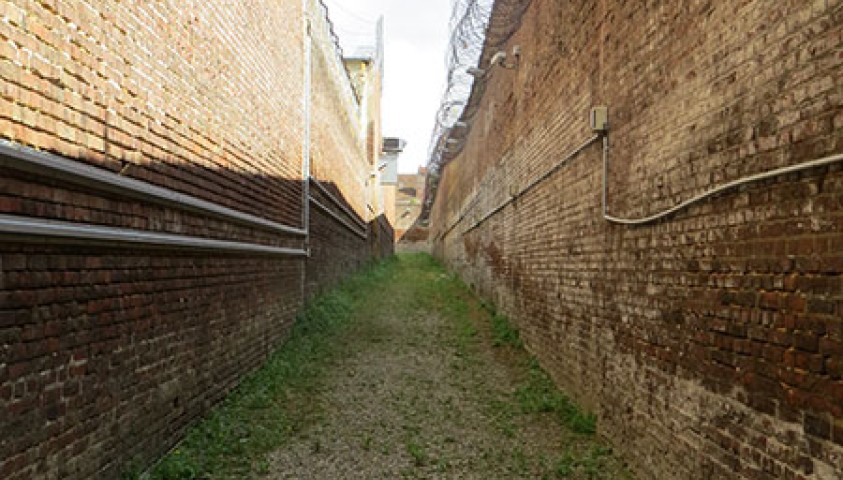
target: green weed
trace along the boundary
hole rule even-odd
[[[590,449],[577,455],[569,450],[558,459],[554,467],[554,472],[557,478],[566,478],[572,475],[576,472],[582,472],[587,478],[592,479],[600,478],[605,469],[606,458],[611,454],[611,450],[607,448],[593,445]]]
[[[510,322],[505,316],[496,313],[491,315],[492,341],[494,346],[509,346],[518,349],[523,348],[523,344],[520,338],[519,332]]]
[[[422,466],[426,463],[427,459],[427,455],[423,447],[414,442],[408,442],[406,445],[406,449],[407,451],[413,459],[415,466]]]
[[[527,384],[518,389],[515,394],[523,412],[528,413],[547,412],[555,414],[576,433],[585,434],[594,434],[596,430],[596,418],[593,414],[585,413],[565,395],[559,391],[547,374],[540,366],[536,358],[531,358],[529,362],[529,374]]]
[[[556,463],[554,467],[554,472],[556,476],[560,478],[564,478],[569,476],[575,472],[577,465],[577,461],[569,451],[559,458]]]

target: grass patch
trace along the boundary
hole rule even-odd
[[[516,390],[515,395],[523,413],[553,413],[574,432],[581,434],[594,434],[596,430],[596,417],[592,414],[584,412],[554,385],[548,374],[542,369],[535,358],[530,358],[527,384]]]
[[[415,465],[418,466],[423,466],[427,461],[427,454],[423,447],[418,444],[414,442],[408,442],[406,445],[406,449],[412,458]]]
[[[518,349],[522,349],[523,347],[519,332],[510,322],[506,317],[495,312],[491,317],[492,341],[494,346],[509,346]]]
[[[485,313],[480,317],[488,320],[488,333],[492,346],[512,349],[519,369],[523,369],[523,383],[513,394],[489,399],[488,416],[505,438],[517,437],[522,417],[539,414],[552,414],[560,424],[581,437],[573,442],[568,451],[555,460],[549,458],[546,465],[539,467],[542,472],[541,478],[578,478],[599,479],[612,477],[616,470],[607,466],[612,456],[609,449],[595,443],[596,416],[582,410],[569,397],[559,390],[537,360],[526,352],[519,331],[506,316],[498,312],[493,304],[477,299],[476,295],[454,274],[441,273],[441,268],[427,256],[402,257],[402,261],[412,262],[416,266],[424,265],[435,278],[434,282],[418,286],[421,294],[418,298],[425,308],[434,308],[453,321],[456,333],[458,355],[470,358],[468,347],[477,343],[481,329],[472,313],[479,306]],[[536,474],[535,465],[522,449],[511,450],[508,461],[510,473],[518,477]],[[406,448],[418,466],[425,462],[424,451],[415,449],[416,444],[408,444]]]
[[[269,468],[264,456],[280,446],[309,421],[318,408],[312,401],[328,360],[337,354],[339,347],[334,340],[343,327],[349,323],[359,305],[359,293],[374,288],[388,279],[394,269],[390,268],[395,260],[372,265],[337,288],[314,299],[297,319],[287,341],[271,355],[265,365],[245,378],[207,418],[189,431],[183,441],[146,474],[129,473],[124,478],[139,478],[145,480],[185,480],[203,478],[246,478],[258,471],[265,471]]]
[[[528,361],[527,382],[514,393],[522,413],[555,413],[561,421],[577,434],[594,434],[596,430],[596,417],[592,414],[583,411],[556,387],[549,375],[542,369],[535,357],[530,357]],[[484,303],[482,307],[489,312],[490,318],[492,342],[494,346],[508,346],[523,351],[523,346],[518,329],[514,327],[506,317],[496,312],[493,306]],[[495,409],[500,411],[500,405]]]
[[[605,469],[606,460],[611,453],[610,449],[598,446],[594,446],[579,455],[574,454],[570,450],[560,457],[554,466],[554,473],[557,478],[566,478],[570,477],[576,473],[581,472],[587,479],[595,479],[600,478]]]

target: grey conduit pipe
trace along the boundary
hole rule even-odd
[[[843,162],[843,153],[837,154],[806,162],[752,175],[726,183],[706,191],[682,202],[672,207],[651,215],[635,218],[625,218],[613,216],[608,213],[608,186],[609,160],[609,146],[608,135],[603,135],[603,177],[602,210],[603,218],[612,223],[635,226],[653,223],[663,219],[706,199],[727,191],[752,183],[784,175]]]
[[[81,241],[120,246],[137,246],[151,248],[202,250],[218,251],[239,254],[250,254],[303,257],[308,253],[303,250],[252,243],[241,242],[125,228],[61,221],[14,215],[0,214],[0,234],[16,236],[25,238],[30,237],[50,239],[56,243],[69,244],[77,244]]]
[[[323,212],[357,236],[363,239],[367,239],[369,234],[364,230],[359,230],[332,210],[314,198],[311,198],[310,201],[315,207]]]
[[[322,192],[323,195],[327,198],[352,220],[357,225],[364,230],[367,228],[367,224],[342,202],[321,183],[315,177],[311,177],[311,181],[315,187]]]
[[[203,214],[234,223],[273,232],[305,237],[307,231],[273,221],[173,190],[152,184],[142,180],[125,177],[107,170],[75,161],[53,154],[19,145],[6,140],[0,140],[0,166],[86,187],[100,191],[113,193],[126,197],[138,199],[160,205]]]
[[[614,216],[608,213],[609,142],[608,134],[603,133],[602,138],[603,147],[602,156],[603,164],[602,187],[602,215],[605,220],[612,223],[631,226],[651,224],[674,214],[706,199],[748,184],[784,175],[843,162],[843,153],[835,154],[806,162],[752,175],[718,186],[699,194],[672,207],[651,215],[637,218],[626,218]],[[593,136],[561,160],[553,167],[515,195],[506,200],[485,214],[467,229],[464,233],[472,231],[489,218],[500,211],[510,203],[519,198],[554,173],[572,158],[596,141],[601,136]],[[467,215],[469,208],[460,215],[441,235],[444,239]]]

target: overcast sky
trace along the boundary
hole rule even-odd
[[[399,161],[399,170],[403,173],[414,173],[418,167],[427,163],[427,152],[435,114],[439,106],[445,83],[445,50],[448,39],[448,20],[450,16],[451,0],[324,0],[345,54],[353,54],[358,45],[372,44],[377,20],[382,14],[385,18],[385,74],[382,112],[384,135],[403,138],[409,143]]]

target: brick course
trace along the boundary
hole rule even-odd
[[[843,214],[843,170],[838,164],[752,184],[703,202],[651,226],[630,227],[605,223],[601,210],[602,163],[599,144],[592,145],[522,197],[472,229],[483,216],[554,165],[591,135],[586,119],[590,106],[610,106],[609,213],[623,217],[643,216],[663,210],[708,189],[748,175],[843,152],[843,130],[836,120],[843,105],[841,2],[746,2],[736,5],[692,1],[653,3],[533,1],[518,32],[502,49],[520,44],[523,62],[515,72],[494,68],[464,151],[445,168],[432,213],[431,232],[437,254],[520,325],[527,344],[558,383],[600,416],[599,427],[643,478],[771,479],[776,478],[836,479],[843,475],[841,337]]]
[[[141,252],[78,247],[5,246],[3,256],[2,322],[4,370],[0,392],[3,411],[2,478],[116,478],[127,462],[152,459],[183,435],[184,429],[224,396],[244,372],[254,369],[282,339],[301,303],[300,292],[286,286],[301,281],[301,262],[182,254],[149,255]]]

